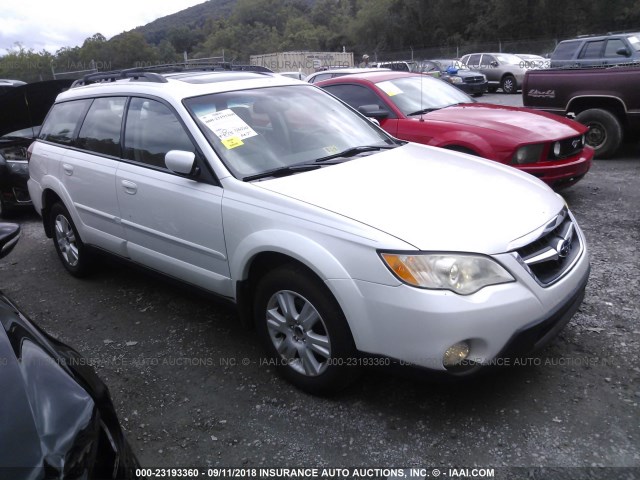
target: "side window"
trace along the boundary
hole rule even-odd
[[[164,158],[165,154],[171,150],[178,150],[195,152],[195,147],[175,115],[166,105],[154,100],[143,98],[132,98],[127,113],[124,144],[124,158],[156,167],[166,168]]]
[[[485,54],[482,57],[481,64],[482,68],[490,68],[492,63],[493,62],[497,62],[496,58],[494,56]]]
[[[323,88],[357,110],[359,106],[368,105],[376,105],[381,109],[388,110],[388,109],[384,102],[373,91],[366,87],[357,85],[331,85]]]
[[[77,147],[99,153],[117,157],[120,157],[120,143],[121,127],[126,98],[122,97],[112,97],[108,98],[97,98],[91,106],[86,116],[79,133],[76,145]]]
[[[620,39],[608,39],[606,46],[604,56],[609,58],[612,57],[622,57],[617,52],[618,50],[623,49],[627,50],[625,43]]]
[[[74,137],[81,122],[91,102],[91,99],[86,99],[55,104],[49,113],[39,135],[39,139],[61,144],[65,145],[69,145],[73,144]]]
[[[467,62],[465,63],[469,66],[473,66],[478,67],[480,66],[481,55],[479,54],[476,54],[469,56]]]
[[[572,59],[580,44],[580,41],[571,41],[567,42],[563,42],[559,43],[551,56],[552,59]]]
[[[602,49],[604,45],[604,40],[597,41],[587,42],[580,53],[579,58],[584,59],[594,59],[601,58],[602,54]]]

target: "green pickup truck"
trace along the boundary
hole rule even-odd
[[[522,92],[524,106],[530,108],[572,117],[590,128],[587,137],[587,143],[595,148],[597,158],[609,158],[616,152],[624,138],[637,140],[640,136],[640,64],[603,68],[529,70],[525,76]]]

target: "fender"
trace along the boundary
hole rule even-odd
[[[459,146],[467,148],[477,153],[479,156],[493,160],[500,160],[494,155],[494,150],[485,139],[472,132],[453,131],[443,132],[440,138],[440,141],[432,145],[434,146],[444,148],[451,146]]]
[[[305,265],[310,269],[321,279],[325,282],[329,279],[349,279],[350,277],[340,262],[323,246],[307,237],[291,231],[272,229],[268,229],[253,233],[243,239],[237,246],[233,252],[229,252],[229,263],[231,279],[238,281],[247,279],[252,260],[257,255],[264,252],[273,252],[282,254],[290,257]]]

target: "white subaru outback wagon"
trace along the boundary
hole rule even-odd
[[[239,306],[240,318],[256,326],[281,374],[300,388],[319,394],[341,388],[354,378],[357,368],[367,360],[399,361],[454,374],[466,374],[500,358],[534,350],[549,342],[576,312],[583,298],[590,266],[583,234],[562,198],[540,181],[513,168],[460,153],[398,141],[334,97],[309,84],[271,74],[247,72],[182,72],[166,74],[126,71],[90,77],[59,96],[44,123],[39,137],[31,147],[29,192],[65,268],[77,277],[86,273],[96,248],[231,300]]]

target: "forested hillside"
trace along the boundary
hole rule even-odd
[[[173,61],[183,57],[185,51],[190,58],[224,55],[226,60],[247,61],[251,54],[291,50],[352,51],[359,55],[366,52],[384,57],[388,52],[420,50],[427,47],[480,45],[484,42],[504,42],[547,38],[545,45],[580,34],[599,33],[614,30],[640,31],[640,3],[636,0],[595,0],[587,2],[576,2],[565,0],[238,0],[210,0],[204,3],[163,18],[108,40],[99,33],[85,40],[82,46],[66,47],[53,54],[28,50],[18,45],[0,60],[0,77],[18,78],[31,81],[39,78],[51,78],[51,66],[58,72],[96,67],[102,70]]]

